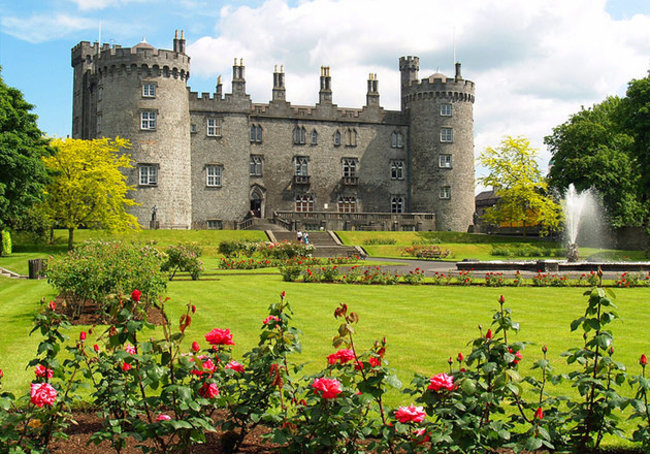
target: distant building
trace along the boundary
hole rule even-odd
[[[74,81],[72,132],[74,138],[121,137],[131,139],[135,168],[127,170],[128,183],[137,187],[133,197],[140,205],[130,209],[145,228],[240,228],[250,225],[255,217],[299,228],[418,230],[444,230],[465,231],[473,224],[474,202],[474,168],[473,123],[474,83],[462,78],[460,62],[456,64],[454,78],[438,73],[419,80],[419,57],[403,57],[398,60],[401,73],[401,110],[395,111],[381,108],[376,74],[370,74],[367,82],[366,105],[361,108],[340,108],[334,103],[330,67],[321,67],[319,101],[315,106],[294,106],[285,99],[285,74],[282,67],[274,69],[271,101],[266,104],[253,103],[246,91],[245,67],[242,60],[234,60],[231,93],[224,93],[220,76],[213,94],[189,91],[190,58],[185,52],[185,36],[176,34],[172,50],[157,49],[144,41],[130,48],[82,41],[71,50]]]

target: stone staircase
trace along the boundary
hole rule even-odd
[[[365,253],[359,248],[352,246],[346,246],[342,244],[334,232],[330,231],[315,231],[313,232],[308,232],[309,238],[309,244],[313,245],[315,249],[313,255],[315,257],[353,256],[357,255],[365,257]],[[296,232],[288,231],[275,231],[270,234],[266,232],[272,241],[280,242],[285,241],[297,242]]]
[[[254,217],[249,218],[250,224],[243,229],[248,230],[258,230],[278,232],[288,232],[288,230],[282,226],[274,223],[270,219],[266,219]]]
[[[28,276],[21,275],[10,270],[0,267],[0,275],[1,277],[5,277],[21,279],[26,279],[27,277]]]

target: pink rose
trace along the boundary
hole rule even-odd
[[[219,390],[216,384],[214,383],[204,383],[201,388],[200,387],[199,394],[203,397],[209,399],[216,398],[219,394]]]
[[[244,371],[244,366],[236,361],[235,360],[231,360],[225,367],[225,369],[230,369],[236,371],[234,372],[243,373]]]
[[[523,357],[521,351],[518,351],[514,353],[515,358],[512,362],[511,364],[516,365],[518,364]],[[512,348],[509,348],[509,353],[513,353],[513,352]]]
[[[31,403],[39,407],[42,407],[46,405],[52,406],[57,396],[57,392],[50,384],[46,383],[31,383],[30,398]]]
[[[263,322],[264,325],[270,324],[268,323],[272,321],[279,322],[280,322],[280,320],[277,316],[271,315],[269,315]]]
[[[331,399],[335,398],[342,392],[341,388],[341,384],[338,380],[331,378],[327,378],[318,378],[313,381],[312,386],[317,394],[319,394],[325,399]]]
[[[430,439],[429,435],[426,431],[426,428],[422,428],[414,431],[414,435],[417,440],[421,440],[415,444],[419,445],[423,444],[429,441],[430,441]]]
[[[414,422],[418,423],[422,422],[426,418],[426,414],[423,410],[423,406],[416,407],[413,405],[407,407],[401,406],[395,413],[396,419],[402,423]]]
[[[125,347],[125,351],[131,355],[136,354],[136,350],[134,346],[128,345]]]
[[[341,364],[345,364],[346,362],[353,361],[356,359],[355,355],[353,351],[349,349],[342,349],[337,352],[328,356],[327,358],[329,365],[335,364],[338,360]]]
[[[439,374],[430,378],[430,384],[427,389],[429,390],[438,391],[444,389],[451,391],[455,388],[453,381],[453,376],[450,376],[444,373]]]
[[[156,419],[157,422],[166,421],[166,420],[170,420],[173,419],[169,416],[165,414],[160,414]]]
[[[135,302],[139,302],[141,297],[141,292],[138,290],[136,289],[132,291],[131,295],[131,299]]]
[[[202,362],[201,368],[196,370],[191,371],[193,375],[201,376],[205,373],[213,374],[216,368],[214,364],[211,359],[207,358],[204,354],[198,357]],[[191,361],[194,361],[193,357]]]
[[[221,329],[215,328],[205,335],[205,339],[212,345],[235,345],[232,339],[232,335],[229,329]]]
[[[48,378],[48,379],[53,377],[53,370],[49,369],[42,365],[39,365],[35,367],[35,374],[37,377],[44,378]]]

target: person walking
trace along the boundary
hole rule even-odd
[[[300,243],[304,242],[303,241],[303,234],[301,230],[298,230],[297,233],[297,241]]]
[[[303,236],[304,242],[306,245],[309,244],[309,236],[307,232],[305,232]]]

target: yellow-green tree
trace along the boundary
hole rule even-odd
[[[43,207],[47,215],[51,220],[68,229],[68,248],[73,249],[74,230],[82,226],[103,229],[110,231],[124,231],[130,229],[140,229],[136,217],[126,212],[127,207],[137,204],[126,196],[134,189],[126,184],[126,178],[120,170],[132,168],[130,155],[121,151],[131,147],[128,140],[117,137],[113,139],[105,138],[92,140],[70,139],[53,139],[50,146],[59,149],[55,155],[43,158],[46,167],[52,171],[52,182],[46,187],[46,197]]]
[[[488,147],[479,157],[479,164],[487,168],[488,175],[477,180],[485,186],[492,186],[498,199],[497,205],[486,210],[484,217],[485,222],[497,224],[508,222],[523,226],[524,236],[527,226],[540,225],[542,234],[548,234],[559,229],[562,213],[559,204],[547,193],[548,189],[547,182],[543,177],[536,161],[537,150],[531,147],[529,139],[522,137],[505,136],[497,148]]]

